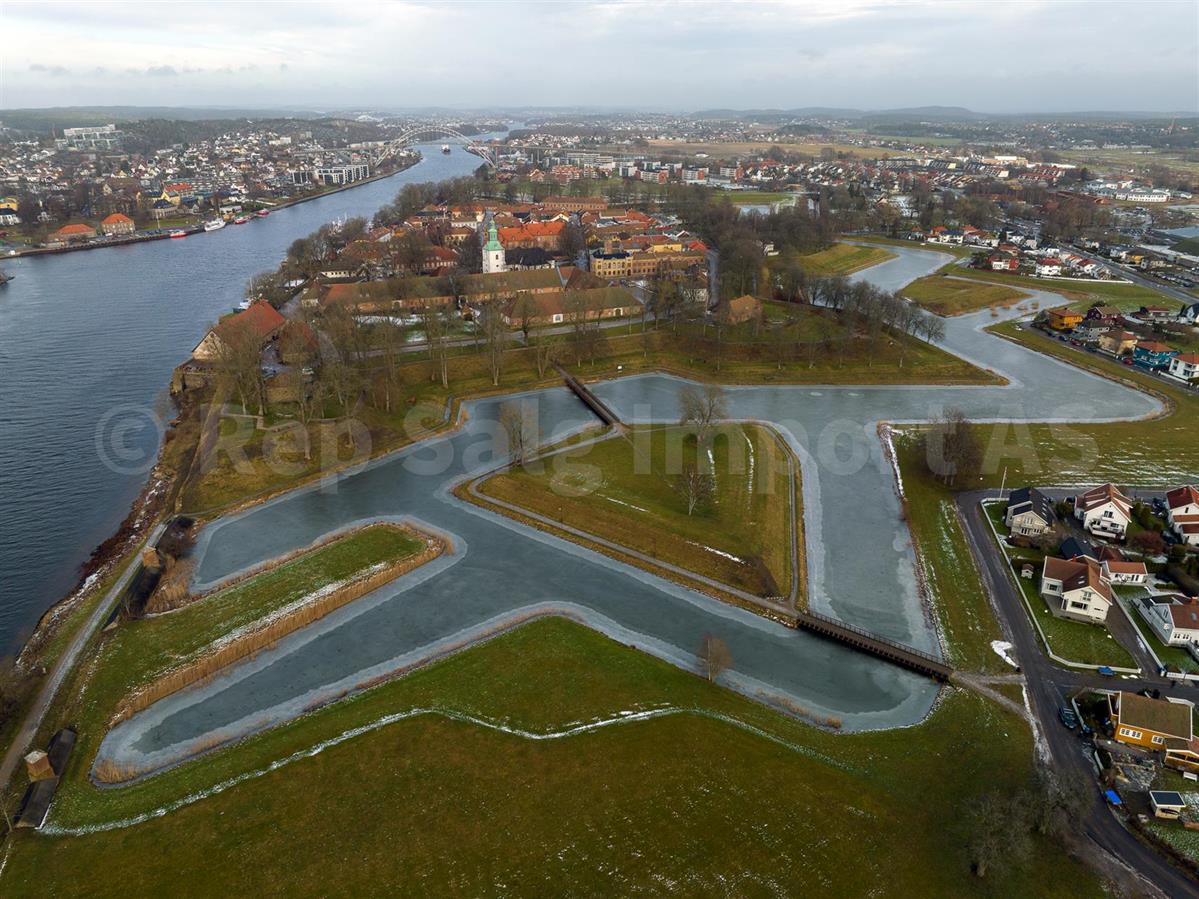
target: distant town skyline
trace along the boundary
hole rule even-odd
[[[989,3],[852,0],[732,4],[667,2],[505,3],[233,3],[217,2],[137,3],[3,2],[0,11],[7,48],[0,62],[0,107],[116,105],[342,108],[577,106],[659,109],[846,107],[869,109],[940,105],[997,113],[1097,110],[1199,112],[1199,2]],[[1136,35],[1161,35],[1157,45],[1134,39]]]

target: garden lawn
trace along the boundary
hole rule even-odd
[[[1101,891],[1093,876],[1048,839],[1036,837],[1027,863],[997,866],[985,881],[970,874],[968,808],[985,793],[1008,794],[1028,784],[1033,749],[1025,724],[977,696],[951,689],[926,722],[913,728],[845,736],[816,730],[565,620],[533,622],[503,637],[129,788],[94,792],[92,805],[55,806],[51,823],[107,818],[290,754],[389,713],[433,705],[540,732],[650,708],[697,709],[699,713],[628,722],[556,740],[532,740],[441,717],[421,716],[387,725],[134,827],[76,837],[17,833],[0,884],[6,896],[89,896],[338,895],[627,894],[640,889],[675,895],[764,895],[1095,896]]]
[[[896,254],[880,246],[868,246],[846,243],[838,243],[825,250],[799,257],[804,270],[811,276],[849,274],[894,258]]]
[[[1029,298],[1029,294],[1004,285],[994,284],[981,284],[946,275],[937,274],[915,280],[902,289],[901,294],[937,315],[954,316],[994,307],[1008,307]]]
[[[787,596],[792,580],[790,551],[794,540],[802,548],[801,520],[793,527],[793,509],[799,519],[799,472],[789,450],[772,431],[758,424],[729,424],[719,428],[709,453],[702,452],[688,428],[647,426],[631,428],[631,440],[616,436],[489,477],[480,487],[484,495],[504,501],[756,595]],[[690,515],[679,485],[683,467],[696,465],[714,475],[712,501],[701,503]],[[791,467],[795,473],[792,491]]]
[[[1139,667],[1133,658],[1109,632],[1106,626],[1081,622],[1059,618],[1053,615],[1044,599],[1040,596],[1036,581],[1022,578],[1015,574],[1027,606],[1035,617],[1049,649],[1062,659],[1082,665],[1105,666],[1134,669]]]
[[[70,806],[73,793],[92,791],[86,779],[96,751],[120,702],[140,687],[198,655],[214,641],[329,584],[346,579],[377,564],[395,562],[421,552],[425,543],[409,530],[373,524],[167,614],[125,622],[112,631],[99,633],[73,672],[53,713],[42,726],[47,733],[69,723],[77,728],[79,736],[55,804]]]

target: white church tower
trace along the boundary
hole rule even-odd
[[[498,238],[498,233],[493,219],[488,218],[487,239],[482,248],[482,271],[484,274],[506,272],[505,250]]]

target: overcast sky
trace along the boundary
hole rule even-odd
[[[419,3],[319,2],[28,3],[0,0],[0,107],[79,105],[297,106],[307,108],[549,106],[611,106],[666,109],[844,106],[872,109],[948,104],[989,112],[1100,110],[1199,111],[1199,0],[1156,2],[936,2],[871,0],[759,3],[678,3],[667,0]]]

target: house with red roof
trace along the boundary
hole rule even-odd
[[[1199,546],[1199,487],[1188,485],[1169,490],[1166,495],[1167,519],[1170,526],[1182,543],[1191,546]]]
[[[98,235],[94,228],[86,224],[77,223],[65,225],[60,228],[51,235],[51,241],[67,243],[76,242],[94,238]]]
[[[270,304],[260,301],[252,304],[249,308],[225,318],[209,331],[192,352],[192,359],[204,362],[219,362],[226,353],[243,340],[256,341],[260,348],[279,334],[287,320]]]
[[[1084,528],[1092,534],[1120,539],[1124,537],[1132,516],[1132,501],[1114,485],[1109,483],[1078,495],[1075,500],[1075,517],[1081,521]]]
[[[1058,617],[1093,623],[1105,622],[1109,610],[1114,601],[1109,583],[1103,576],[1101,564],[1083,555],[1070,560],[1047,556],[1045,560],[1039,591],[1053,614]]]
[[[136,228],[134,221],[129,217],[120,213],[113,213],[102,220],[100,224],[101,231],[107,236],[113,236],[133,233]]]

